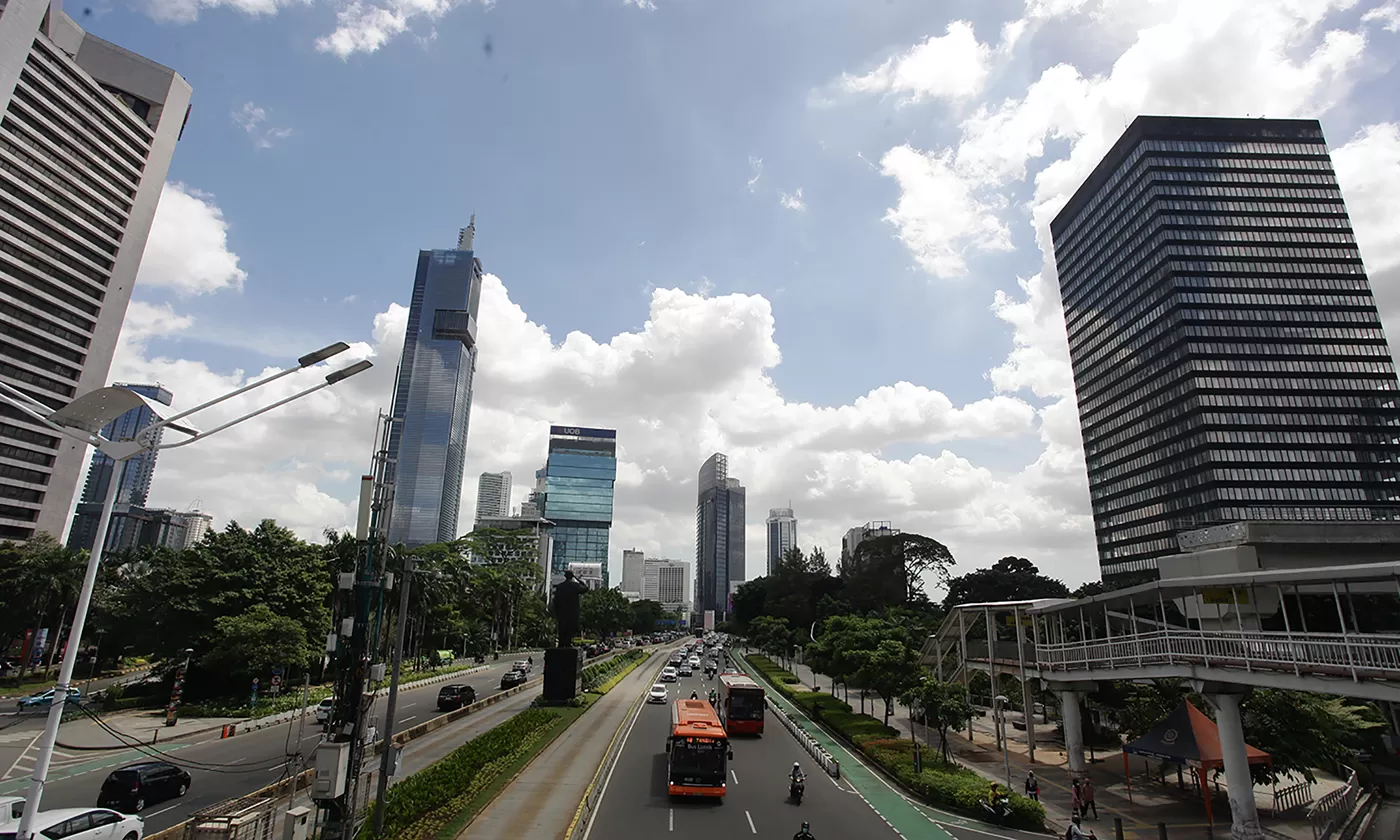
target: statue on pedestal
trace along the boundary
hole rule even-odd
[[[580,633],[580,603],[582,594],[590,590],[588,584],[576,578],[571,570],[565,570],[564,579],[553,588],[552,609],[556,622],[558,633],[558,648],[571,648],[574,637]]]

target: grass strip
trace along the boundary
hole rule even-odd
[[[594,688],[589,690],[599,695],[603,695],[607,693],[629,674],[638,667],[645,663],[649,658],[649,652],[635,651],[625,655],[632,657],[625,662],[618,672]]]

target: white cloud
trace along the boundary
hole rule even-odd
[[[792,193],[780,192],[779,202],[784,208],[800,212],[805,210],[806,206],[803,196],[803,190],[799,187]]]
[[[926,98],[953,100],[965,99],[980,94],[985,87],[990,71],[991,48],[977,40],[970,22],[960,20],[949,23],[944,35],[930,37],[901,54],[888,59],[872,71],[859,76],[843,75],[839,86],[851,93],[896,93],[909,103]]]
[[[1344,145],[1333,149],[1334,166],[1383,320],[1389,321],[1400,315],[1400,228],[1395,221],[1400,218],[1400,124],[1390,122],[1366,126]]]
[[[266,128],[267,114],[266,110],[250,101],[231,113],[232,121],[253,138],[255,147],[259,149],[269,148],[277,141],[289,137],[294,132],[289,128]]]
[[[171,182],[164,185],[136,281],[143,287],[160,287],[172,289],[181,294],[204,294],[230,288],[240,290],[247,274],[239,267],[239,257],[229,249],[227,236],[229,227],[213,197],[177,182]]]
[[[460,4],[461,0],[389,0],[383,6],[352,0],[337,12],[337,26],[330,34],[317,39],[316,48],[345,60],[357,52],[374,53],[390,40],[408,30],[411,23],[418,19],[430,24]]]
[[[653,0],[623,0],[624,5],[630,5],[646,11],[655,11],[657,8]]]
[[[1389,1],[1367,11],[1362,17],[1363,22],[1379,24],[1384,30],[1391,32],[1400,32],[1400,0],[1387,0]]]
[[[978,198],[952,168],[950,153],[923,153],[903,144],[888,151],[881,160],[882,173],[898,180],[901,193],[898,204],[883,217],[898,230],[898,236],[924,270],[935,277],[946,278],[961,276],[967,272],[966,253],[969,249],[988,251],[1006,251],[1012,248],[1008,226],[998,216],[999,203],[993,198]]]
[[[146,0],[146,11],[157,21],[187,23],[195,21],[203,10],[226,7],[251,16],[274,16],[282,7],[309,4],[313,0]]]
[[[756,191],[757,184],[761,178],[763,171],[763,162],[762,158],[750,155],[749,160],[751,175],[746,185],[748,190],[752,193]]]

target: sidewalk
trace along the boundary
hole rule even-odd
[[[652,681],[660,662],[654,650],[652,655],[598,701],[577,721],[562,732],[459,834],[459,838],[510,838],[514,840],[559,840],[569,829],[596,771],[602,764],[617,732],[626,721],[640,695]]]
[[[1088,774],[1094,783],[1100,819],[1087,818],[1084,824],[1104,837],[1113,836],[1113,817],[1122,818],[1125,838],[1157,839],[1159,821],[1168,824],[1172,839],[1207,837],[1209,826],[1199,789],[1191,786],[1188,773],[1183,791],[1168,777],[1167,785],[1145,781],[1142,758],[1131,758],[1134,782],[1130,800],[1125,781],[1121,749],[1096,749],[1086,758]],[[1036,762],[1029,761],[1024,731],[1009,727],[1008,754],[1013,790],[1021,791],[1028,771],[1035,770],[1048,823],[1062,832],[1071,819],[1071,796],[1067,757],[1054,720],[1047,723],[1036,719]],[[993,723],[988,713],[973,720],[973,734],[948,732],[954,760],[985,778],[1006,784],[1006,762],[1001,751],[997,749]],[[1281,820],[1271,816],[1272,789],[1266,786],[1254,788],[1261,825],[1278,835],[1299,840],[1313,840],[1311,825],[1304,819]],[[895,704],[889,723],[905,737],[914,737],[937,746],[938,735],[910,719],[908,708]],[[1212,807],[1215,835],[1229,832],[1230,812],[1223,775],[1217,793],[1212,783]],[[800,662],[789,666],[805,687],[819,686],[831,692],[831,681]],[[1342,782],[1320,774],[1313,795],[1318,798]],[[867,713],[882,719],[884,702],[874,695],[867,697]],[[853,695],[850,704],[859,711],[859,699]]]
[[[239,718],[182,718],[172,727],[165,726],[165,710],[136,710],[103,716],[103,722],[122,736],[125,742],[89,718],[77,718],[65,723],[61,729],[59,737],[60,745],[68,749],[85,750],[125,749],[133,741],[145,744],[160,743],[220,729],[226,724],[244,722]]]

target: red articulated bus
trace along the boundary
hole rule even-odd
[[[668,791],[671,796],[723,797],[726,793],[727,761],[733,757],[726,734],[710,704],[706,700],[683,699],[674,701],[672,713],[672,731],[666,742],[668,757]]]
[[[763,735],[765,712],[765,693],[763,687],[742,673],[726,673],[721,675],[718,707],[722,723],[728,733],[737,735],[742,734],[759,736]]]

